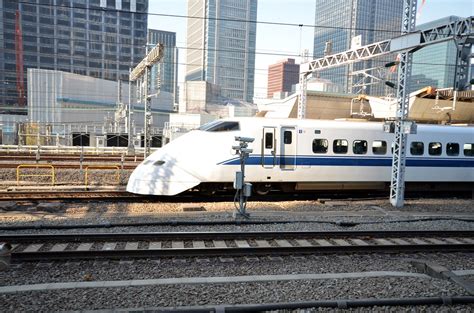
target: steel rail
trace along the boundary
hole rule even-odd
[[[251,232],[141,232],[119,233],[59,233],[51,234],[4,234],[0,235],[0,242],[18,243],[39,242],[37,241],[61,242],[112,241],[123,242],[151,240],[160,241],[193,240],[229,240],[278,239],[311,238],[309,239],[344,238],[359,238],[364,237],[369,239],[376,238],[419,238],[442,237],[446,238],[459,237],[474,238],[474,231],[468,230],[446,230],[440,231],[426,230],[414,230],[412,231],[296,231],[274,232],[261,232],[257,231]]]
[[[214,257],[317,254],[350,253],[382,253],[435,252],[474,251],[473,231],[355,231],[333,232],[309,232],[294,231],[290,232],[212,232],[128,233],[60,234],[28,234],[0,235],[0,242],[7,242],[14,247],[11,256],[13,261],[29,261],[106,258],[115,259],[127,258],[170,257]],[[82,243],[73,249],[65,249],[70,244],[77,244]],[[127,242],[123,248],[116,248],[123,241]],[[139,243],[145,241],[145,246],[139,247]],[[298,243],[296,245],[287,240],[294,240]],[[186,241],[192,243],[186,248]],[[147,240],[149,248],[145,248]],[[272,245],[268,240],[274,240]]]
[[[74,250],[58,251],[12,252],[12,261],[31,261],[54,260],[85,259],[91,259],[104,258],[109,259],[142,258],[179,257],[222,257],[288,255],[351,253],[403,253],[426,252],[450,252],[473,251],[474,244],[428,245],[412,244],[414,245],[380,245],[358,246],[342,246],[280,247],[250,247],[204,248],[164,248],[160,249],[108,250],[96,250],[80,251]]]

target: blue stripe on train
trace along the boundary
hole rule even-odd
[[[371,166],[375,167],[392,166],[392,158],[385,158],[367,157],[363,158],[345,157],[318,157],[302,156],[292,157],[278,157],[274,158],[270,156],[265,156],[264,160],[264,164],[268,166],[274,164],[275,166],[296,164],[298,166]],[[453,159],[443,158],[406,158],[406,166],[411,167],[474,167],[474,158],[468,159],[461,159],[457,158]],[[262,158],[258,155],[251,155],[246,161],[246,165],[262,165]],[[219,163],[219,165],[240,165],[240,158],[235,158]]]

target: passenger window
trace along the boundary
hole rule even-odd
[[[375,140],[372,144],[372,153],[378,155],[382,155],[386,154],[387,150],[387,145],[386,141],[379,141]]]
[[[428,148],[429,154],[430,155],[441,155],[442,151],[442,144],[438,142],[431,142],[429,145],[429,150]]]
[[[328,147],[328,141],[325,139],[314,139],[312,145],[312,149],[314,153],[327,153]]]
[[[273,147],[273,133],[265,133],[265,148],[268,149],[272,149]]]
[[[424,151],[424,146],[423,142],[412,142],[410,146],[410,151],[411,155],[423,155]]]
[[[464,146],[464,155],[466,156],[470,156],[470,157],[474,156],[474,143],[465,143]]]
[[[459,144],[457,143],[448,143],[446,146],[446,152],[448,156],[455,156],[459,155]]]
[[[284,144],[291,144],[292,142],[292,132],[290,131],[284,131]]]
[[[353,153],[356,154],[366,154],[367,152],[367,141],[363,140],[355,140],[353,143]]]
[[[337,154],[343,154],[347,153],[348,149],[348,141],[343,139],[337,139],[333,141],[333,152]]]

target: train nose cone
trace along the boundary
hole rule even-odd
[[[132,193],[146,195],[176,195],[198,185],[201,181],[196,177],[190,174],[178,166],[169,164],[151,165],[140,164],[133,172],[129,179],[126,190]]]

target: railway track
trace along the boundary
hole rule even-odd
[[[115,259],[130,258],[177,257],[202,257],[217,256],[224,257],[239,256],[294,255],[334,253],[394,253],[427,251],[432,252],[474,251],[474,231],[351,231],[347,232],[194,232],[162,233],[100,233],[78,234],[32,234],[0,235],[0,241],[12,244],[12,261],[30,261],[109,258]]]
[[[97,190],[93,187],[89,188],[87,191],[85,187],[82,187],[83,190],[66,191],[60,191],[47,189],[39,191],[37,190],[14,191],[0,192],[0,200],[5,201],[14,201],[23,200],[36,201],[40,200],[47,201],[70,200],[105,200],[109,199],[116,200],[125,200],[127,201],[132,199],[137,200],[142,200],[146,197],[129,193],[124,190]],[[77,186],[77,190],[81,188],[81,186]]]

